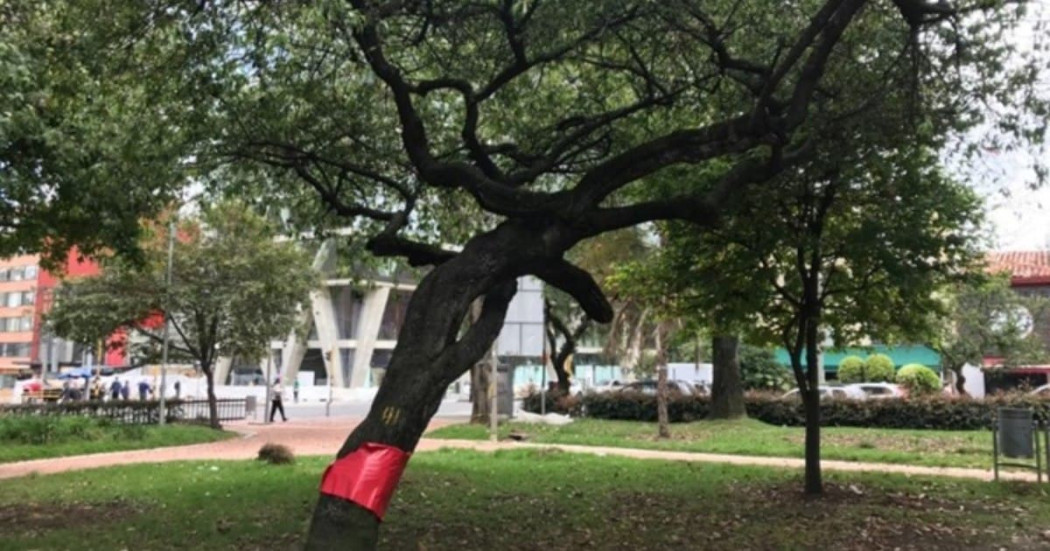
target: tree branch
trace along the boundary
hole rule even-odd
[[[589,317],[600,323],[607,323],[613,319],[613,310],[601,289],[587,271],[575,266],[562,258],[555,261],[546,262],[534,271],[535,275],[549,284],[567,293],[577,301]]]

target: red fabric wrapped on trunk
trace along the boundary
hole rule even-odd
[[[353,502],[371,511],[382,521],[390,501],[411,454],[393,446],[370,442],[361,445],[357,450],[334,462],[327,468],[321,482],[320,492]]]

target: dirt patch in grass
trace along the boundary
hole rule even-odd
[[[0,533],[9,534],[28,534],[44,532],[55,529],[69,529],[85,526],[107,525],[117,519],[127,519],[142,512],[141,507],[127,500],[115,500],[102,503],[21,503],[0,505]]]

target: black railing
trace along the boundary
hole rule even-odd
[[[209,411],[209,405],[207,400],[184,400],[171,403],[169,417],[175,417],[179,422],[198,423],[208,423],[210,418]],[[217,420],[222,422],[229,421],[246,419],[246,399],[216,399]]]
[[[36,404],[27,404],[0,406],[0,416],[46,416],[50,415],[98,417],[129,424],[158,424],[160,417],[159,401],[154,400],[148,401],[92,401]],[[209,408],[207,400],[167,400],[166,405],[166,422],[209,423]],[[220,422],[246,419],[246,399],[216,399],[218,419]]]

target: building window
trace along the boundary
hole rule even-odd
[[[33,316],[24,316],[20,318],[20,331],[31,331],[33,327]]]
[[[405,291],[391,290],[383,315],[378,338],[381,340],[396,340],[406,317],[408,304],[411,297],[411,292]]]
[[[22,281],[24,273],[22,267],[11,268],[9,279],[11,281]]]
[[[8,281],[10,277],[10,269],[8,268],[0,268],[0,281]]]
[[[338,334],[338,339],[357,339],[360,319],[364,298],[361,293],[348,286],[330,288],[333,299],[333,306],[335,314]]]
[[[344,348],[339,350],[342,367],[344,386],[349,387],[351,386],[351,380],[355,358],[355,349]]]
[[[6,303],[7,307],[17,307],[21,305],[22,294],[17,292],[11,293],[6,293]]]
[[[24,275],[26,280],[31,280],[36,278],[38,274],[38,266],[26,266]]]
[[[23,305],[33,305],[35,302],[35,291],[27,291],[22,293],[21,301]]]
[[[7,357],[28,357],[30,354],[31,343],[5,343],[0,346],[0,356]]]

